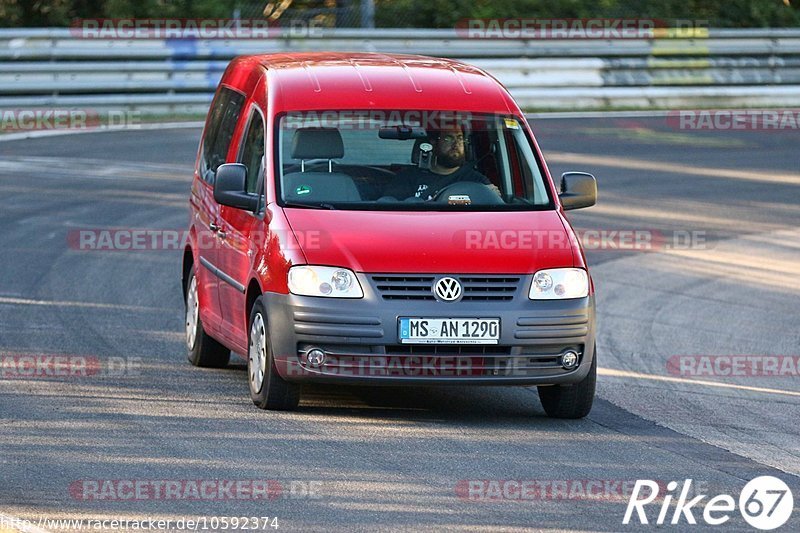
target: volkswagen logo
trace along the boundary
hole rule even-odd
[[[460,299],[463,292],[461,284],[457,279],[450,277],[442,277],[434,285],[433,290],[434,294],[439,300],[447,302],[452,302]]]

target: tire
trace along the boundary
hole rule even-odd
[[[547,415],[552,418],[573,419],[583,418],[588,415],[591,410],[595,394],[597,369],[597,354],[595,349],[594,357],[588,375],[580,382],[570,385],[540,386],[538,392],[541,403]]]
[[[279,376],[275,364],[267,327],[267,314],[260,296],[254,304],[250,314],[248,334],[248,380],[251,397],[254,404],[261,409],[289,411],[296,409],[299,403],[300,393],[300,386],[286,381]]]
[[[199,367],[222,368],[228,365],[231,354],[230,350],[208,335],[204,330],[199,313],[199,302],[197,294],[197,279],[193,265],[189,271],[186,281],[185,294],[185,309],[186,343],[188,351],[188,359],[192,365]]]

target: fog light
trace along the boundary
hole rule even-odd
[[[314,367],[319,367],[323,365],[326,359],[326,355],[324,351],[318,348],[314,348],[307,351],[305,355],[306,361],[309,366]]]
[[[560,363],[564,369],[571,370],[578,366],[579,358],[578,354],[574,351],[570,350],[563,353],[560,358]]]

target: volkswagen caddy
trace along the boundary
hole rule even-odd
[[[297,53],[238,57],[227,67],[213,99],[202,136],[190,196],[190,223],[182,270],[188,358],[200,367],[225,367],[232,351],[246,359],[251,400],[262,409],[288,410],[297,407],[303,382],[351,385],[397,385],[413,387],[455,385],[537,386],[542,406],[549,417],[578,418],[589,414],[594,396],[596,376],[594,289],[583,252],[564,211],[594,205],[597,185],[592,175],[571,171],[554,184],[527,120],[505,88],[485,71],[461,62],[420,56],[359,53]]]

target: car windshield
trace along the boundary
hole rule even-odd
[[[553,202],[543,177],[543,173],[521,120],[517,117],[455,112],[409,111],[371,111],[292,112],[282,116],[278,125],[279,152],[276,172],[280,202],[283,206],[331,209],[389,210],[462,210],[495,211],[553,209]]]

